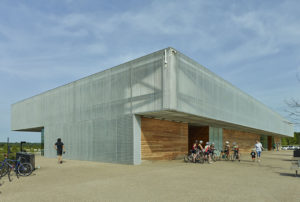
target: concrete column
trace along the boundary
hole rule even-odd
[[[133,164],[135,165],[137,165],[141,164],[141,119],[139,115],[133,115]]]

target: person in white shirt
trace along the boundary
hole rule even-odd
[[[255,148],[256,150],[258,162],[260,162],[260,158],[262,150],[263,150],[263,146],[262,145],[259,141],[260,140],[256,140]]]

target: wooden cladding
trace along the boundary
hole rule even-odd
[[[232,147],[233,142],[236,142],[238,145],[240,149],[241,153],[249,153],[249,155],[252,149],[253,149],[256,142],[256,140],[258,140],[260,139],[260,135],[255,134],[247,132],[237,131],[235,130],[223,129],[223,148],[224,146],[226,141],[230,141],[229,142]]]
[[[188,123],[181,123],[163,120],[152,119],[143,117],[141,119],[141,154],[142,160],[170,160],[174,159],[178,156],[185,155],[188,151]]]

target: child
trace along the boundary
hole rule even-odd
[[[252,160],[254,163],[256,155],[256,154],[254,150],[251,150],[253,151],[249,154],[252,156]]]

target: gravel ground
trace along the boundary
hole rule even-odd
[[[221,161],[211,164],[199,164],[185,163],[181,160],[169,161],[156,161],[154,162],[146,161],[141,165],[136,166],[69,160],[65,160],[63,164],[57,164],[56,159],[52,159],[36,156],[36,164],[41,167],[35,171],[32,176],[26,177],[22,177],[18,179],[13,175],[13,182],[8,182],[7,176],[1,179],[0,196],[0,201],[11,201],[34,202],[53,201],[57,202],[62,201],[223,201],[264,201],[268,202],[281,201],[300,202],[300,177],[295,177],[295,172],[290,169],[291,163],[292,151],[262,152],[262,160],[260,163],[252,162],[249,155],[242,155],[242,162],[233,162]]]

